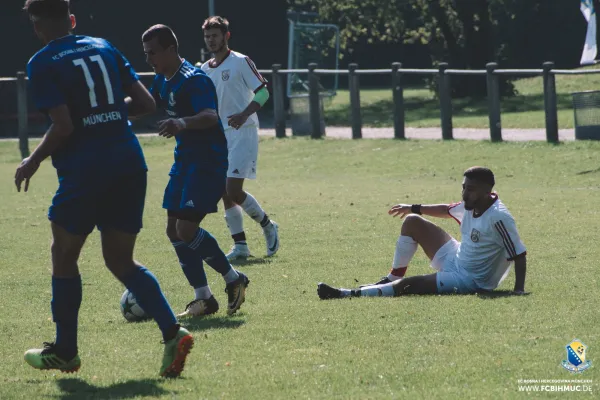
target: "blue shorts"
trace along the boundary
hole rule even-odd
[[[197,214],[203,214],[214,213],[218,211],[218,203],[225,193],[226,187],[226,169],[217,168],[215,169],[205,169],[201,168],[197,165],[190,165],[185,168],[178,169],[177,174],[171,175],[169,182],[165,190],[163,202],[163,208],[172,211],[190,211]]]
[[[86,185],[73,184],[67,179],[60,180],[59,187],[54,197],[48,213],[49,220],[57,224],[69,232],[76,235],[88,235],[96,226],[99,230],[112,229],[126,233],[137,234],[141,230],[145,202],[147,179],[147,171],[142,171],[126,176],[119,176],[115,179],[102,182],[94,181]]]

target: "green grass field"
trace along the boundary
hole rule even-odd
[[[488,399],[597,397],[600,380],[597,364],[580,375],[572,375],[559,365],[566,356],[565,345],[577,337],[589,346],[586,358],[600,364],[598,245],[600,215],[596,203],[600,188],[599,143],[513,143],[365,140],[262,139],[258,181],[246,185],[281,227],[281,250],[273,259],[264,259],[264,242],[259,227],[247,219],[248,241],[257,258],[239,268],[251,278],[246,303],[236,317],[225,316],[226,298],[223,280],[209,269],[209,281],[223,309],[216,316],[184,322],[197,339],[182,379],[164,380],[157,377],[162,352],[161,337],[154,322],[127,324],[120,315],[119,301],[123,288],[102,265],[97,232],[91,235],[81,257],[80,266],[84,281],[84,296],[80,316],[80,354],[84,365],[76,375],[36,371],[24,364],[22,352],[54,337],[50,311],[49,226],[45,214],[57,182],[54,171],[46,161],[32,182],[29,194],[17,193],[13,183],[14,169],[19,160],[16,142],[0,142],[0,246],[1,334],[0,399],[128,399],[155,398],[184,399],[217,398],[235,399],[334,398]],[[315,290],[319,280],[348,288],[377,279],[388,271],[401,222],[386,215],[388,208],[398,202],[449,203],[460,199],[461,172],[471,165],[487,165],[496,172],[498,193],[511,210],[528,250],[527,297],[507,297],[505,292],[513,287],[512,273],[495,296],[433,296],[319,301]],[[192,298],[193,292],[186,282],[164,231],[165,213],[159,206],[172,156],[172,142],[161,138],[144,138],[143,144],[151,170],[144,229],[139,238],[135,257],[155,272],[172,306],[180,312]],[[518,379],[592,379],[594,393],[518,393]],[[207,217],[205,227],[216,236],[223,248],[230,244],[222,212]],[[408,275],[432,272],[421,250],[408,271]],[[453,220],[440,220],[440,225],[456,236],[460,232]]]
[[[515,86],[518,92],[518,96],[501,99],[501,120],[503,128],[545,128],[545,121],[542,76],[515,80]],[[600,89],[600,74],[586,75],[556,75],[556,85],[559,129],[574,128],[574,119],[571,93],[581,91]],[[406,127],[431,127],[440,126],[439,100],[428,89],[408,88],[404,90]],[[364,89],[360,91],[363,122],[364,126],[384,127],[393,125],[393,106],[391,89]],[[453,126],[457,128],[489,128],[487,99],[466,99],[453,99]],[[349,94],[347,90],[340,90],[335,98],[326,104],[326,122],[330,125],[350,126]],[[583,69],[598,69],[597,65]]]

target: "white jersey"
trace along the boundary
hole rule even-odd
[[[464,207],[464,202],[454,204],[449,207],[448,212],[460,225],[461,235],[461,243],[456,255],[457,265],[467,271],[481,289],[492,290],[496,288],[509,272],[510,262],[519,255],[526,253],[526,249],[519,236],[514,219],[500,199],[494,194],[496,200],[482,215],[475,217],[472,210],[467,212]]]
[[[266,80],[261,76],[253,62],[246,56],[240,53],[230,50],[228,54],[222,62],[218,65],[213,58],[200,67],[211,79],[215,85],[218,99],[218,110],[225,130],[234,129],[228,125],[226,117],[242,112],[250,103],[253,99],[256,92],[266,85]],[[248,118],[242,127],[254,126],[258,127],[259,123],[256,112]]]

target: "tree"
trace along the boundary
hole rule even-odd
[[[518,6],[523,1],[513,0],[290,0],[291,4],[298,9],[316,11],[322,20],[339,24],[341,31],[341,47],[348,52],[352,52],[352,45],[363,37],[372,42],[378,41],[386,42],[420,43],[429,47],[432,63],[448,62],[452,68],[465,69],[485,69],[486,63],[494,61],[501,62],[505,56],[507,45],[499,45],[497,24],[499,20],[510,21],[510,8]],[[457,97],[480,95],[485,95],[485,78],[481,78],[483,84],[479,84],[473,77],[456,76],[451,79],[453,95]],[[503,79],[500,90],[505,94],[512,94],[513,88],[509,81]],[[527,1],[529,7],[534,7],[543,0]]]

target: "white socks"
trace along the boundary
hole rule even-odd
[[[212,295],[212,293],[209,287],[210,286],[204,286],[202,287],[193,289],[195,290],[195,294],[196,300],[205,300],[209,299]]]
[[[395,296],[394,288],[393,283],[387,283],[387,284],[371,286],[361,288],[361,297],[381,297],[379,296],[391,297]]]
[[[236,204],[234,207],[225,210],[225,219],[228,227],[230,231],[231,235],[235,235],[244,231],[243,226],[243,219],[242,208]]]
[[[265,212],[260,205],[256,200],[250,193],[246,192],[247,196],[243,203],[239,205],[244,209],[244,210],[252,219],[258,223],[261,223],[265,217]]]
[[[233,268],[231,268],[227,274],[223,275],[223,277],[226,283],[228,284],[238,279],[239,277],[239,275],[237,271]]]
[[[418,243],[411,237],[401,235],[398,239],[392,264],[392,271],[388,274],[388,278],[392,281],[400,279],[403,277],[407,267],[414,256],[418,248]]]

